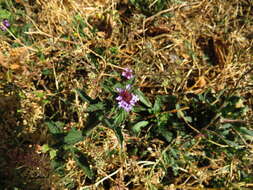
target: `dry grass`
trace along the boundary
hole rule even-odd
[[[219,92],[224,89],[229,92],[233,92],[244,98],[244,102],[249,108],[247,115],[248,120],[252,122],[253,106],[252,69],[253,65],[253,2],[245,0],[236,0],[228,1],[220,0],[170,1],[165,9],[148,17],[142,14],[126,1],[106,0],[55,0],[47,1],[43,0],[29,1],[18,0],[7,1],[14,18],[12,27],[21,28],[29,24],[29,29],[21,33],[14,33],[10,30],[0,35],[0,82],[1,93],[0,102],[1,108],[13,111],[17,108],[9,108],[4,102],[18,92],[19,96],[18,105],[19,114],[15,117],[12,112],[2,116],[6,119],[5,126],[1,126],[4,141],[9,143],[11,137],[7,133],[14,129],[19,131],[14,134],[24,139],[25,143],[35,146],[50,143],[44,123],[48,119],[65,121],[67,128],[73,126],[81,129],[86,121],[84,112],[85,106],[74,94],[73,89],[85,87],[92,97],[104,97],[100,84],[105,78],[114,76],[114,72],[119,72],[126,67],[132,68],[137,76],[137,85],[151,100],[158,94],[171,94],[179,96],[192,93],[199,94],[209,89],[213,92]],[[208,156],[203,154],[201,137],[196,139],[195,145],[190,149],[182,147],[177,147],[181,155],[182,162],[186,161],[183,157],[183,152],[188,151],[189,155],[200,156],[209,162],[208,166],[199,167],[199,161],[192,162],[185,168],[179,168],[180,176],[173,176],[172,170],[165,173],[163,169],[155,167],[165,161],[161,153],[177,145],[177,141],[185,141],[185,139],[174,139],[169,146],[158,140],[147,141],[146,137],[132,137],[125,131],[125,142],[122,150],[113,132],[100,125],[85,141],[75,145],[92,160],[92,167],[96,172],[96,179],[92,181],[87,178],[82,170],[70,159],[66,167],[67,173],[64,178],[57,177],[53,174],[48,174],[49,179],[45,183],[53,189],[64,189],[64,185],[74,180],[76,189],[125,189],[185,189],[207,189],[210,180],[219,177],[227,177],[227,183],[234,184],[234,188],[253,188],[253,183],[236,183],[242,178],[237,171],[242,169],[240,160],[235,156],[231,163],[226,163],[226,156],[211,160]],[[253,159],[253,144],[248,144],[250,152],[245,160],[252,163]],[[141,151],[132,155],[128,152],[136,147]],[[2,144],[2,151],[11,148]],[[251,164],[246,170],[253,173]],[[22,126],[21,132],[16,128]],[[6,89],[11,85],[11,90]],[[146,156],[140,156],[145,152]]]

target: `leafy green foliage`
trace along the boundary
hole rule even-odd
[[[113,119],[114,119],[114,125],[119,126],[122,124],[124,124],[124,123],[127,118],[127,112],[125,110],[121,109],[120,109]]]
[[[71,144],[69,145],[77,143],[83,140],[82,132],[80,131],[75,130],[77,129],[72,129],[72,130],[68,132],[66,136],[64,138],[64,142],[67,144]]]
[[[72,151],[74,159],[79,167],[83,170],[89,179],[92,179],[94,176],[93,169],[92,171],[89,165],[89,163],[85,155],[80,151],[76,149],[75,149],[73,150]]]
[[[149,0],[130,0],[131,3],[144,14],[148,16],[149,16],[158,12],[166,8],[167,4],[168,4],[168,0],[159,0],[155,1]]]
[[[132,128],[132,131],[137,134],[139,134],[140,133],[142,128],[148,125],[150,123],[147,121],[141,121],[137,122]]]
[[[105,105],[103,104],[105,103],[100,102],[95,104],[90,104],[87,109],[87,112],[93,112],[101,110],[103,110]]]
[[[84,28],[88,27],[87,25],[82,18],[81,15],[78,14],[74,16],[73,19],[72,23],[74,28],[75,28],[76,32],[77,33],[81,35],[81,36],[86,38],[87,36],[84,32]]]
[[[0,20],[4,19],[8,19],[9,20],[11,16],[11,13],[8,11],[4,9],[0,9]]]
[[[140,100],[140,102],[141,102],[146,106],[150,108],[151,106],[152,108],[152,105],[150,101],[140,90],[136,90],[135,92],[138,96]]]
[[[46,122],[47,127],[48,126],[50,133],[54,135],[61,134],[63,133],[63,129],[64,123],[60,122]]]
[[[64,166],[65,162],[63,162],[67,160],[69,154],[67,153],[72,153],[72,155],[78,166],[83,169],[86,174],[91,179],[93,175],[91,170],[89,167],[88,162],[85,156],[79,151],[72,146],[84,139],[84,138],[81,131],[76,130],[78,129],[72,128],[70,131],[66,132],[63,129],[64,123],[60,122],[47,122],[46,125],[48,126],[49,130],[55,139],[55,143],[50,145],[51,146],[45,145],[43,147],[43,151],[45,152],[49,152],[50,154],[50,158],[52,159],[52,163],[55,170],[57,172],[62,175],[64,175]],[[62,138],[58,138],[60,134]],[[58,159],[61,158],[61,160]]]
[[[227,103],[227,104],[221,111],[223,117],[235,119],[241,116],[245,113],[246,110],[247,112],[247,106],[243,105],[242,100],[240,97],[236,96],[232,96],[228,98]]]

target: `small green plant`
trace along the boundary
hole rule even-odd
[[[53,138],[53,142],[49,146],[44,144],[44,152],[49,152],[54,164],[56,170],[60,171],[61,174],[65,172],[61,169],[58,168],[63,168],[66,161],[70,154],[73,157],[79,167],[83,169],[88,178],[93,179],[94,173],[89,166],[88,160],[84,154],[73,146],[77,143],[83,140],[89,135],[91,130],[97,126],[102,123],[105,126],[114,131],[121,145],[123,144],[122,126],[127,119],[131,110],[134,110],[135,105],[139,99],[136,94],[141,95],[140,101],[145,101],[145,99],[141,93],[136,89],[132,88],[131,84],[134,82],[134,77],[131,69],[126,69],[121,75],[127,79],[123,83],[117,82],[113,79],[107,80],[104,83],[104,89],[108,94],[108,98],[104,100],[98,99],[100,98],[93,99],[86,94],[84,90],[76,89],[76,92],[84,103],[89,103],[86,111],[88,115],[86,124],[82,130],[80,131],[74,128],[74,127],[68,131],[64,131],[64,123],[60,122],[54,122],[50,121],[46,122],[46,123]]]
[[[153,103],[137,88],[134,85],[134,76],[131,69],[125,69],[121,76],[126,80],[119,81],[115,78],[109,78],[105,80],[102,85],[105,96],[99,98],[93,99],[86,94],[85,90],[79,88],[75,91],[83,102],[87,104],[86,112],[87,116],[87,121],[83,129],[78,130],[74,127],[68,131],[63,131],[64,123],[58,122],[47,122],[49,130],[55,139],[50,147],[46,146],[46,151],[49,151],[51,159],[54,159],[54,165],[61,168],[70,154],[73,157],[79,167],[83,169],[88,178],[93,179],[95,174],[90,167],[90,162],[86,155],[73,146],[88,137],[92,129],[101,124],[106,127],[114,131],[121,146],[123,146],[124,140],[122,130],[127,129],[129,134],[135,136],[144,136],[149,140],[159,139],[164,142],[167,148],[163,147],[163,151],[159,160],[155,167],[164,169],[165,173],[172,170],[175,177],[180,175],[181,171],[197,159],[200,166],[210,164],[208,160],[227,153],[227,158],[226,162],[231,162],[235,151],[238,159],[242,159],[247,153],[246,142],[252,138],[253,134],[252,130],[242,122],[233,122],[242,117],[247,110],[247,106],[243,106],[243,101],[240,97],[231,95],[226,97],[224,91],[217,96],[209,91],[199,95],[191,94],[182,97],[178,97],[170,95],[162,95],[156,96]],[[204,147],[204,154],[207,158],[191,155],[190,151],[197,143]],[[136,151],[128,150],[133,154],[137,153]],[[144,151],[141,157],[147,155]],[[214,177],[213,182],[217,179]]]
[[[166,8],[167,4],[168,4],[168,0],[159,0],[155,1],[151,0],[130,0],[131,3],[144,14],[148,16],[152,15]]]

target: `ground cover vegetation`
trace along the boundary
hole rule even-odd
[[[0,157],[0,189],[33,190],[59,189],[100,190],[148,189],[152,190],[217,189],[253,189],[253,18],[253,2],[249,0],[85,0],[0,0]]]

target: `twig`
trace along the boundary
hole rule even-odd
[[[145,24],[149,21],[153,20],[154,18],[166,13],[173,11],[173,10],[182,8],[188,6],[193,6],[199,4],[199,2],[195,2],[193,3],[187,4],[186,2],[185,4],[175,7],[174,7],[167,9],[163,10],[159,12],[154,15],[151,16],[144,20],[144,23],[143,23],[145,27]]]
[[[207,139],[207,141],[220,147],[224,147],[223,148],[229,147],[229,145],[223,145],[213,141],[209,139]]]
[[[155,114],[150,115],[144,118],[143,120],[150,119],[156,117],[158,115],[168,113],[175,113],[181,111],[187,110],[190,108],[188,107],[182,107],[184,108],[169,110],[170,111],[165,111]]]
[[[107,176],[102,179],[96,183],[95,184],[96,187],[98,187],[98,185],[102,183],[106,180],[110,178],[116,174],[122,169],[120,167],[119,169]]]
[[[240,81],[247,75],[253,71],[253,67],[251,67],[248,71],[244,72],[241,76],[237,81],[234,87],[235,88],[233,88],[229,91],[229,95],[234,93],[236,91],[237,87],[238,86]]]
[[[238,120],[231,119],[221,118],[220,121],[220,123],[250,123],[250,121]]]
[[[55,64],[53,62],[53,72],[55,80],[55,83],[57,91],[59,90],[59,84],[57,78],[57,76],[55,68]]]

